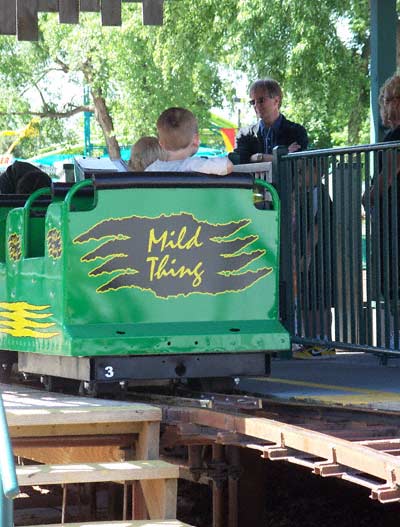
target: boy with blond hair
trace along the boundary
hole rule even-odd
[[[160,115],[157,121],[157,126],[160,145],[166,153],[167,160],[157,160],[145,169],[146,171],[191,172],[193,171],[207,174],[226,175],[232,171],[233,165],[227,157],[216,157],[212,158],[192,157],[198,150],[200,142],[197,120],[191,111],[183,108],[175,107],[166,110]]]

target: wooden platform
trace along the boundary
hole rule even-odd
[[[17,466],[19,486],[52,485],[62,484],[65,492],[67,486],[75,483],[124,482],[124,488],[128,485],[132,490],[132,518],[139,521],[147,517],[169,527],[183,525],[176,521],[177,481],[180,472],[177,467],[158,460],[160,424],[162,413],[160,408],[148,404],[88,398],[40,391],[28,387],[0,384],[11,438],[15,455],[45,464]],[[125,526],[154,525],[154,523],[126,521],[114,524]],[[67,510],[67,495],[64,491],[62,509]],[[127,499],[124,491],[124,511],[128,510]]]
[[[64,395],[57,393],[49,393],[23,386],[15,386],[0,384],[15,455],[46,463],[63,463],[109,461],[118,461],[132,459],[158,459],[159,428],[161,417],[161,409],[151,405]]]
[[[164,479],[177,479],[179,476],[179,467],[161,460],[150,460],[146,461],[139,461],[119,463],[101,463],[70,465],[29,465],[17,467],[17,475],[19,486],[45,485],[60,484],[105,482],[110,481],[110,475],[113,480],[118,481],[128,481]]]

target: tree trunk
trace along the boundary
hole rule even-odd
[[[116,159],[120,159],[120,147],[116,137],[111,116],[108,110],[105,100],[102,96],[91,91],[92,96],[95,110],[95,116],[103,132],[108,150],[110,159],[114,160]]]

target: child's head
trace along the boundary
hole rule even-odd
[[[130,159],[128,165],[129,169],[133,171],[143,171],[156,160],[166,160],[166,153],[161,147],[157,138],[149,136],[144,136],[137,141],[132,147],[131,150]]]
[[[189,155],[197,151],[199,144],[198,125],[197,120],[193,113],[186,109],[177,107],[165,110],[159,117],[157,121],[157,126],[160,144],[165,150],[174,152],[187,149],[191,151]]]

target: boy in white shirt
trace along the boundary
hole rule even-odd
[[[167,154],[167,161],[157,160],[145,169],[147,171],[190,172],[194,171],[208,174],[225,175],[232,172],[233,166],[230,160],[226,157],[205,158],[199,157],[190,157],[197,152],[200,143],[197,120],[191,111],[183,108],[169,108],[160,115],[157,121],[157,125],[159,140],[161,146]]]

